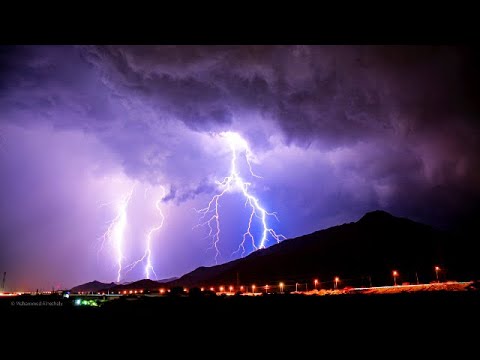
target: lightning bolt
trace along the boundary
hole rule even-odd
[[[146,264],[144,270],[146,279],[150,279],[150,275],[152,272],[157,280],[158,278],[153,268],[152,259],[152,254],[151,247],[153,234],[161,229],[163,226],[165,218],[160,206],[162,200],[166,195],[166,190],[162,185],[162,197],[155,202],[155,209],[159,212],[160,220],[158,224],[151,227],[146,233],[145,250],[144,254],[141,258],[130,264],[126,268],[128,273],[140,263],[146,260]],[[144,194],[145,198],[147,195],[147,190],[150,188],[146,188]]]
[[[124,255],[123,251],[124,239],[124,235],[127,224],[127,208],[134,191],[135,185],[134,185],[131,190],[120,199],[116,204],[116,216],[110,221],[107,229],[101,237],[102,241],[100,252],[103,248],[105,243],[107,242],[113,247],[117,266],[117,282],[120,282],[123,265]],[[100,206],[108,205],[106,203]]]
[[[250,175],[257,178],[262,178],[253,172],[251,162],[254,157],[247,142],[239,134],[232,132],[225,132],[218,134],[228,142],[231,152],[231,159],[230,174],[220,182],[215,181],[219,188],[220,192],[213,197],[205,208],[196,211],[201,215],[199,222],[195,227],[200,226],[207,226],[209,230],[207,237],[212,237],[212,246],[215,250],[215,263],[220,253],[218,246],[220,239],[220,227],[219,204],[220,199],[227,193],[236,190],[240,190],[245,198],[245,206],[249,205],[251,209],[247,229],[243,235],[242,240],[238,248],[234,253],[238,252],[242,249],[242,257],[245,252],[245,243],[250,239],[254,250],[265,248],[269,235],[278,242],[287,238],[280,234],[277,234],[268,224],[267,219],[270,215],[278,220],[276,213],[267,211],[261,206],[260,202],[254,195],[249,192],[250,183],[243,180],[238,169],[238,154],[244,154],[245,160],[248,166]],[[252,224],[255,216],[259,220],[262,230],[262,235],[259,241],[259,246],[257,247],[254,235],[252,233]]]

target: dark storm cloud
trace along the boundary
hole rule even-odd
[[[34,116],[15,117],[15,121],[32,121],[36,119],[53,119],[57,127],[80,127],[98,134],[121,155],[128,172],[139,175],[143,172],[152,173],[151,159],[166,159],[165,147],[172,147],[164,137],[164,147],[158,145],[158,138],[151,130],[152,126],[162,127],[167,119],[179,120],[195,131],[218,131],[234,129],[249,137],[254,148],[268,148],[268,136],[280,128],[285,142],[305,147],[313,146],[324,151],[353,146],[359,142],[369,144],[364,150],[373,154],[364,165],[362,155],[344,167],[346,172],[352,167],[370,181],[381,179],[396,189],[406,188],[421,189],[425,186],[465,186],[478,191],[478,129],[474,126],[478,113],[476,55],[468,48],[428,46],[96,46],[92,47],[25,47],[3,48],[0,54],[0,68],[3,74],[0,89],[2,110],[21,114],[33,109]],[[160,169],[170,172],[173,166],[157,164]],[[258,126],[258,118],[268,124],[265,129]],[[195,186],[191,184],[178,184],[181,188]]]
[[[464,121],[472,106],[476,104],[476,93],[468,93],[472,75],[467,69],[466,50],[446,47],[362,46],[231,46],[117,46],[83,48],[86,57],[100,68],[107,83],[119,92],[128,90],[145,95],[157,109],[176,112],[181,121],[196,129],[209,129],[214,125],[221,127],[232,122],[232,115],[241,116],[246,110],[257,111],[279,123],[289,138],[304,141],[309,138],[321,138],[334,146],[367,137],[392,133],[403,135],[450,120],[452,116],[462,115]]]
[[[172,200],[175,199],[177,191],[175,186],[171,186],[170,190],[169,191],[162,199],[163,202],[167,202]]]
[[[162,199],[163,203],[164,202],[174,201],[177,205],[182,203],[188,200],[193,199],[198,195],[204,193],[210,194],[214,192],[216,188],[209,179],[205,179],[201,180],[199,184],[194,186],[190,188],[184,187],[179,189],[174,185],[171,186],[168,193]]]
[[[115,92],[109,82],[118,82],[117,76],[109,79],[107,75],[101,77],[94,67],[85,60],[78,48],[67,46],[16,46],[2,48],[0,55],[0,70],[3,74],[0,89],[0,108],[2,112],[0,126],[10,124],[27,127],[51,123],[56,131],[73,129],[92,134],[110,147],[118,156],[127,173],[135,177],[148,177],[151,182],[156,183],[155,175],[161,167],[158,160],[164,158],[172,146],[171,142],[178,141],[178,136],[165,135],[162,125],[166,112],[157,113],[142,102],[143,96],[126,95]],[[221,117],[228,118],[228,113],[212,106],[213,118],[219,121]],[[2,131],[3,138],[8,136]]]
[[[84,57],[99,67],[104,76],[105,82],[118,92],[128,96],[132,93],[144,96],[149,100],[152,107],[161,113],[166,113],[176,116],[188,126],[196,130],[209,130],[213,128],[217,129],[219,125],[229,126],[232,115],[224,91],[214,84],[192,76],[179,76],[169,73],[156,73],[148,69],[137,68],[132,62],[131,55],[127,53],[120,47],[96,47],[83,49]],[[132,56],[141,56],[148,54],[145,59],[149,65],[155,66],[156,58],[160,61],[175,61],[175,58],[169,58],[169,48],[158,51],[150,47],[145,48],[139,46],[130,48],[133,52]],[[202,59],[199,54],[200,67],[208,64],[209,60]],[[193,53],[183,55],[184,60],[188,62],[188,56],[192,55],[196,59]]]
[[[36,117],[55,118],[58,126],[79,126],[107,132],[114,127],[110,124],[121,117],[124,129],[137,136],[136,144],[148,135],[151,124],[173,117],[196,131],[220,131],[236,127],[251,139],[256,136],[254,144],[262,143],[252,124],[249,129],[241,123],[255,122],[249,118],[252,111],[278,125],[287,141],[306,146],[312,143],[326,150],[342,146],[349,146],[358,141],[375,141],[379,138],[390,138],[394,141],[411,146],[436,139],[442,149],[447,141],[452,153],[468,157],[467,162],[473,161],[471,154],[477,153],[478,133],[471,132],[472,117],[476,118],[476,76],[467,49],[445,47],[357,46],[110,46],[106,47],[57,48],[20,48],[9,58],[6,50],[2,53],[3,85],[9,96],[3,97],[3,108],[24,109],[35,108]],[[135,155],[135,143],[127,163],[131,167],[138,167],[140,154]],[[122,147],[126,144],[114,134],[105,135],[112,146]],[[153,109],[153,117],[149,122],[143,113],[136,113],[141,106]],[[83,57],[100,71],[101,78],[83,62]],[[69,117],[58,113],[59,105],[70,110]],[[111,103],[121,102],[121,108]],[[439,169],[443,164],[434,164]],[[153,139],[144,142],[155,143]],[[446,141],[438,141],[443,136]]]
[[[369,177],[382,176],[381,172],[387,172],[393,184],[402,186],[406,162],[414,165],[410,170],[435,185],[466,181],[468,186],[478,188],[478,131],[474,124],[478,115],[478,72],[471,48],[424,46],[126,46],[83,48],[86,57],[100,68],[105,78],[117,80],[109,83],[119,94],[142,94],[157,111],[174,114],[188,126],[196,130],[221,130],[236,124],[247,136],[252,134],[241,123],[249,123],[249,113],[256,112],[282,129],[286,141],[305,146],[313,145],[328,150],[361,142],[379,146],[376,156],[369,159],[374,162],[365,169],[356,169]],[[400,155],[393,156],[381,147],[388,143]],[[462,169],[452,170],[460,161]],[[372,167],[376,168],[376,173],[370,173]]]

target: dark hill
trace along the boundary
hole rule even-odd
[[[76,286],[71,289],[71,292],[97,292],[103,290],[109,289],[117,285],[114,282],[110,283],[103,283],[95,280],[95,281],[90,282],[80,285]]]
[[[397,281],[415,283],[417,274],[420,282],[429,282],[435,279],[434,266],[440,266],[442,279],[470,280],[478,275],[478,254],[472,244],[426,225],[404,218],[400,218],[383,211],[374,211],[366,214],[357,222],[340,225],[297,238],[286,240],[276,245],[255,252],[244,258],[213,267],[201,267],[167,284],[171,286],[187,286],[252,285],[276,284],[281,281],[291,284],[297,282],[311,286],[314,278],[318,278],[322,287],[331,288],[335,276],[340,276],[343,286],[368,286],[371,280],[373,285],[392,285],[392,271],[397,270],[400,275]]]
[[[162,284],[176,280],[178,278],[169,278],[156,281],[145,279],[133,282],[125,283],[121,284],[117,284],[113,282],[109,284],[96,281],[91,282],[77,286],[71,289],[72,292],[108,292],[106,291],[115,292],[133,289],[145,290],[146,289],[153,289],[157,290],[161,284]]]
[[[125,284],[116,285],[108,290],[115,292],[118,292],[126,290],[136,290],[134,289],[143,290],[149,289],[154,290],[158,290],[161,284],[160,282],[148,279],[145,279]]]

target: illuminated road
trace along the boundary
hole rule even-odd
[[[335,289],[317,289],[305,291],[283,291],[287,286],[282,283],[282,286],[271,285],[254,287],[256,291],[245,291],[246,286],[239,287],[237,291],[233,286],[228,290],[213,291],[216,290],[211,286],[209,293],[218,296],[232,296],[236,295],[247,296],[258,296],[268,294],[282,295],[287,294],[312,295],[334,295],[358,293],[367,294],[386,294],[407,292],[430,291],[465,291],[474,282],[458,282],[451,281],[447,282],[424,284],[392,285],[384,286],[362,287],[352,288],[348,287]],[[103,293],[96,292],[82,293],[70,293],[66,291],[50,292],[39,293],[33,292],[0,292],[0,297],[10,297],[22,295],[50,295],[54,294],[61,295],[72,298],[84,297],[95,298],[108,298],[112,299],[125,296],[136,297],[160,297],[169,295],[170,291],[166,287],[157,291],[136,289],[123,290],[118,293],[109,292]],[[183,292],[175,295],[186,295],[190,293],[189,289],[185,288]],[[204,292],[205,288],[197,288],[197,291]],[[289,287],[296,287],[290,283]]]

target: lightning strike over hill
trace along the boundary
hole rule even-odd
[[[242,249],[242,257],[245,253],[245,242],[250,239],[254,250],[265,248],[268,240],[269,236],[278,242],[286,238],[285,236],[276,233],[274,229],[269,226],[267,221],[269,216],[275,217],[278,222],[276,213],[265,210],[260,203],[259,199],[253,194],[249,192],[250,182],[246,182],[240,175],[240,171],[238,162],[240,154],[243,154],[251,176],[261,178],[252,171],[251,161],[254,157],[247,142],[238,133],[232,132],[223,132],[218,135],[225,139],[229,145],[231,152],[231,163],[229,175],[221,181],[216,181],[220,192],[213,197],[205,208],[196,211],[201,214],[200,223],[196,226],[207,226],[209,230],[208,236],[212,237],[212,246],[215,250],[215,259],[216,263],[220,252],[218,246],[220,239],[220,224],[219,201],[226,193],[234,191],[240,191],[243,195],[245,199],[245,206],[249,205],[251,209],[246,230],[243,235],[241,243],[235,253]],[[258,219],[261,230],[261,235],[257,247],[256,239],[252,231],[252,225],[255,216]]]
[[[116,207],[116,217],[110,221],[107,230],[101,237],[103,240],[101,250],[106,242],[109,243],[114,250],[114,253],[118,270],[117,271],[117,282],[120,282],[121,276],[123,269],[123,261],[125,257],[124,252],[124,236],[127,223],[127,210],[129,203],[134,191],[135,184],[130,191],[121,198],[118,202],[114,202]]]
[[[144,272],[146,279],[149,279],[152,272],[157,280],[158,278],[153,268],[152,257],[152,240],[154,233],[158,232],[163,226],[165,218],[160,206],[161,203],[166,194],[166,189],[162,186],[162,196],[155,203],[155,209],[158,211],[160,219],[158,223],[150,227],[146,234],[145,239],[145,250],[144,254],[141,258],[130,264],[126,267],[127,273],[132,270],[135,266],[144,261],[146,261]],[[150,188],[146,188],[144,194],[145,198],[147,195],[147,190]]]

